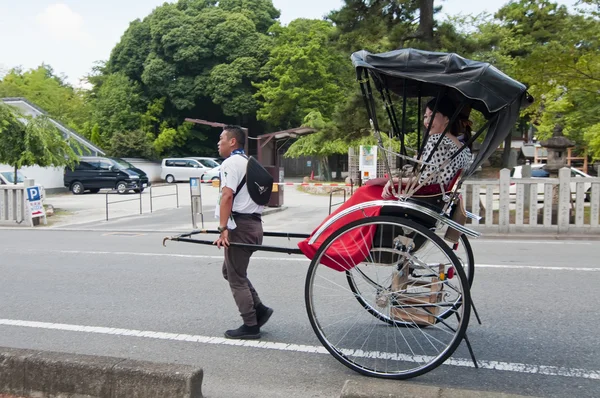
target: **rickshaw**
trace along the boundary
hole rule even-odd
[[[469,145],[482,137],[480,146],[470,165],[454,178],[450,186],[440,186],[433,190],[417,178],[394,193],[396,198],[385,200],[379,196],[356,201],[333,213],[309,235],[280,232],[265,232],[264,237],[300,238],[299,249],[264,245],[251,245],[232,242],[232,246],[245,247],[254,250],[305,255],[311,259],[305,281],[305,306],[310,323],[317,337],[330,354],[347,367],[367,376],[395,379],[405,379],[421,375],[444,363],[464,340],[476,368],[477,363],[466,333],[473,305],[470,289],[474,276],[475,263],[468,237],[475,238],[481,234],[465,226],[465,217],[478,217],[465,211],[461,198],[461,185],[502,143],[516,122],[521,110],[533,102],[524,85],[506,75],[490,64],[466,59],[456,54],[401,49],[380,54],[358,51],[351,56],[366,107],[370,124],[381,152],[389,153],[391,149],[385,147],[377,117],[378,111],[384,111],[389,119],[392,135],[400,140],[400,152],[393,152],[400,173],[418,177],[430,160],[410,155],[405,140],[407,133],[407,109],[416,107],[418,155],[422,152],[432,122],[421,132],[422,98],[446,96],[455,101],[458,107],[451,121],[474,110],[480,113],[484,121],[468,142],[447,160],[450,161]],[[209,245],[213,241],[194,239],[193,235],[218,231],[197,230],[164,239],[168,240]],[[383,156],[387,177],[392,178],[392,165],[387,156]],[[402,99],[402,111],[399,119],[392,98]],[[435,170],[441,172],[444,164]]]

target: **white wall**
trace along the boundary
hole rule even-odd
[[[24,167],[20,169],[21,173],[26,177],[35,180],[35,184],[43,186],[46,191],[60,189],[64,188],[64,180],[63,182],[64,171],[64,167],[56,168],[51,167],[45,168],[37,166],[32,166],[30,167]],[[0,164],[0,166],[13,169],[10,165]]]

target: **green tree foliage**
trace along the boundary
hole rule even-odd
[[[0,163],[5,163],[14,167],[16,180],[16,172],[20,167],[37,165],[43,167],[53,166],[57,167],[62,166],[73,167],[77,155],[58,129],[54,126],[46,116],[40,116],[32,118],[21,115],[7,105],[0,104]]]
[[[90,108],[86,100],[84,92],[65,83],[64,79],[55,75],[51,67],[46,64],[39,67],[25,72],[19,69],[11,69],[0,81],[0,98],[9,97],[23,97],[46,111],[49,115],[76,130],[82,130],[89,119],[90,113]]]
[[[112,156],[119,157],[144,158],[151,159],[155,157],[153,150],[153,145],[154,137],[151,133],[147,133],[141,130],[133,130],[135,131],[118,132],[113,135],[110,141],[110,152]]]
[[[288,27],[275,26],[272,30],[276,43],[266,68],[271,72],[267,81],[255,85],[260,89],[255,96],[261,100],[262,106],[257,113],[259,118],[278,128],[293,128],[298,126],[309,113],[316,111],[326,120],[330,120],[339,104],[343,101],[353,80],[351,65],[347,56],[335,48],[331,40],[334,28],[329,22],[315,20],[298,19],[291,22]]]
[[[418,26],[413,22],[418,21],[416,14],[419,7],[419,0],[344,0],[344,4],[341,9],[332,12],[327,16],[338,28],[338,42],[341,47],[352,52],[357,50],[366,49],[372,52],[381,52],[400,47],[400,39],[414,36]]]
[[[215,151],[218,132],[195,126],[193,131],[180,128],[188,117],[220,122],[242,124],[252,131],[259,131],[255,115],[259,105],[254,97],[256,90],[251,83],[260,82],[264,75],[260,72],[267,61],[272,44],[272,38],[266,33],[280,15],[270,0],[181,0],[175,3],[168,3],[156,8],[146,19],[133,21],[114,49],[106,65],[97,67],[95,76],[89,79],[94,85],[95,99],[97,103],[94,122],[99,124],[103,134],[109,138],[118,132],[141,130],[153,134],[157,153],[195,154],[204,151]],[[207,130],[211,136],[210,142],[205,139]]]
[[[146,105],[142,97],[142,92],[140,85],[121,73],[115,73],[106,77],[103,85],[99,88],[97,96],[94,102],[93,120],[100,128],[100,135],[109,141],[112,137],[114,132],[125,131],[133,131],[141,126],[142,118]]]
[[[537,100],[535,105],[526,110],[525,114],[536,126],[538,140],[550,137],[556,126],[560,126],[566,136],[585,146],[589,145],[596,157],[600,155],[600,147],[595,148],[593,135],[600,120],[600,106],[597,100],[600,89],[600,25],[598,19],[588,9],[575,13],[562,6],[547,0],[532,1],[520,0],[511,2],[497,12],[495,20],[481,26],[478,34],[489,46],[490,50],[483,54],[492,62],[502,67],[507,73],[528,85],[531,93]]]

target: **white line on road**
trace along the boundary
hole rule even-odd
[[[496,239],[473,239],[469,241],[473,244],[480,243],[492,244],[497,245],[499,241],[503,244],[516,244],[537,245],[541,245],[545,244],[552,245],[597,245],[597,242],[585,242],[569,240],[529,240],[525,239],[518,241],[514,240]]]
[[[199,259],[222,260],[223,256],[198,255],[184,254],[160,253],[125,252],[97,251],[86,251],[64,250],[43,250],[44,253],[75,254],[73,255],[112,255],[134,257],[146,256],[147,257],[166,257]],[[600,272],[600,268],[568,267],[537,266],[531,265],[497,264],[482,264],[476,263],[476,268],[488,268],[511,269],[534,270],[567,271],[594,272]],[[303,262],[307,263],[311,260],[303,257],[294,258],[288,257],[263,257],[253,256],[250,260],[259,261],[294,262]],[[27,250],[30,252],[43,252],[40,250]]]
[[[310,353],[327,354],[325,347],[263,341],[241,340],[233,340],[217,337],[127,329],[54,323],[6,319],[0,319],[0,325],[9,326],[51,330],[56,330],[107,335],[114,335],[156,339],[160,340],[183,341],[206,344],[237,346],[304,353]],[[600,371],[574,368],[493,361],[478,360],[479,368],[531,374],[538,374],[550,376],[560,376],[600,380]],[[418,360],[408,355],[382,352],[361,352],[361,356],[374,357],[396,357],[400,360],[408,362],[418,362]],[[471,360],[462,358],[450,358],[444,362],[445,365],[463,367],[475,367]]]

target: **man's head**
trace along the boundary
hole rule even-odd
[[[226,158],[230,156],[232,151],[239,148],[244,148],[245,144],[245,140],[246,136],[244,130],[239,126],[229,125],[225,126],[220,136],[220,139],[218,143],[218,151],[220,156]]]

